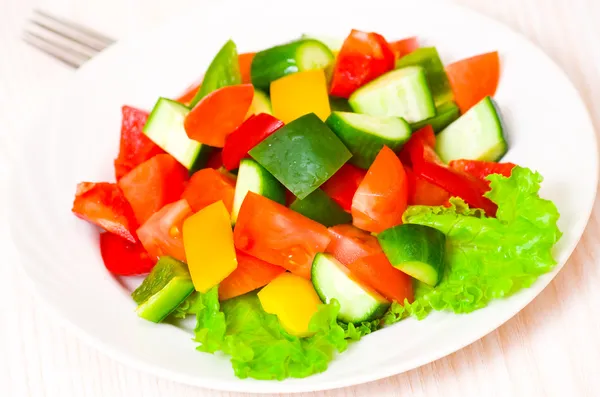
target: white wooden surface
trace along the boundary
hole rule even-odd
[[[343,396],[600,396],[600,270],[600,207],[596,201],[595,211],[582,241],[569,262],[551,285],[525,310],[496,331],[453,355],[404,374],[360,386],[310,395]],[[126,396],[229,396],[233,395],[180,385],[124,366],[84,343],[39,308],[36,300],[25,287],[26,281],[18,271],[3,222],[5,198],[0,194],[0,358],[0,396],[55,396],[59,397]],[[27,126],[35,113],[72,74],[71,70],[28,47],[20,41],[22,27],[32,8],[37,7],[72,18],[120,39],[160,22],[195,2],[189,0],[0,0],[0,182],[6,192],[7,157],[11,155],[11,138]],[[596,129],[600,124],[600,0],[458,0],[463,4],[506,23],[542,47],[568,74],[581,93],[593,115]]]

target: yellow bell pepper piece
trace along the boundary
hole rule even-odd
[[[290,334],[301,337],[311,336],[308,327],[311,319],[321,302],[311,282],[305,278],[289,273],[284,273],[272,281],[257,294],[263,308],[265,312],[277,315],[281,325]]]
[[[232,232],[230,216],[223,202],[219,201],[206,207],[186,219],[183,224],[183,240],[188,266],[195,289],[203,294],[221,282],[237,268],[237,261]]]
[[[328,95],[327,83],[325,73],[323,69],[319,69],[302,72],[294,73],[281,78],[271,83],[270,88],[270,92],[273,111],[273,115],[282,121],[286,124],[300,117],[309,113],[314,113],[321,119],[325,121],[331,112]]]

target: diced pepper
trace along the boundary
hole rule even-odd
[[[408,38],[392,42],[389,43],[391,48],[394,53],[396,60],[406,55],[419,48],[419,45],[417,37],[410,37]]]
[[[403,304],[405,299],[412,303],[413,297],[412,278],[408,275],[395,268],[389,261],[385,254],[381,253],[361,258],[347,265],[351,272],[360,280],[370,286],[389,300]]]
[[[253,59],[256,53],[245,53],[239,54],[238,59],[240,70],[241,80],[242,84],[251,83],[251,77],[250,72]]]
[[[225,300],[230,299],[250,292],[266,285],[286,271],[284,268],[269,263],[237,250],[237,258],[238,266],[232,273],[219,284],[219,300]]]
[[[390,148],[384,146],[369,169],[365,177],[361,183],[353,199],[352,207],[353,225],[370,232],[380,232],[401,223],[403,214],[407,206],[408,190],[406,174],[400,160]]]
[[[329,233],[331,237],[331,241],[327,247],[326,252],[331,254],[344,265],[348,265],[356,261],[361,258],[382,252],[382,250],[376,238],[370,234],[351,225],[337,225],[328,229]]]
[[[510,177],[512,170],[516,165],[512,163],[499,163],[482,161],[472,160],[454,160],[449,162],[449,167],[457,171],[468,174],[480,180],[489,186],[490,181],[486,179],[489,174],[500,174],[506,177]]]
[[[183,240],[189,269],[195,289],[204,294],[210,289],[218,284],[231,274],[237,268],[237,260],[233,240],[230,217],[223,203],[219,201],[206,207],[185,220],[183,226]]]
[[[339,97],[348,98],[352,93],[363,85],[385,73],[393,69],[395,65],[395,58],[393,50],[383,36],[376,33],[369,33],[356,30],[352,30],[350,34],[344,42],[336,61],[330,91],[331,95]]]
[[[182,236],[182,227],[183,223],[193,212],[186,200],[183,199],[166,205],[148,219],[137,231],[141,243],[148,253],[152,260],[156,261],[160,256],[171,256],[181,261],[185,262],[186,258]]]
[[[281,325],[288,333],[300,337],[306,337],[312,334],[309,330],[309,325],[310,321],[320,305],[321,301],[318,296],[311,282],[301,277],[288,273],[284,273],[271,282],[258,293],[258,297],[265,312],[277,315]]]
[[[179,199],[184,189],[184,184],[188,177],[188,173],[186,169],[171,156],[167,154],[159,154],[139,165],[126,175],[119,180],[118,184],[132,208],[136,218],[139,224],[143,224],[149,217],[160,209],[165,205],[173,202]]]
[[[310,279],[310,272],[313,259],[317,252],[324,252],[330,241],[330,237],[326,228],[322,225],[273,201],[252,192],[248,192],[239,212],[234,232],[235,247],[246,253],[275,265],[283,267],[300,276]]]
[[[351,156],[349,151],[327,125],[312,113],[301,117],[282,127],[248,152],[250,155],[299,198],[303,199],[336,173]]]
[[[237,85],[227,86],[216,90],[205,96],[188,114],[185,119],[184,124],[186,132],[189,138],[210,146],[223,148],[226,137],[242,124],[249,109],[254,95],[254,87],[250,84]]]
[[[78,184],[76,194],[72,208],[72,212],[80,218],[97,225],[107,231],[123,238],[133,243],[137,241],[135,234],[137,223],[132,209],[122,192],[116,184],[110,183],[99,183],[83,182]]]
[[[281,78],[271,83],[270,88],[270,93],[273,112],[274,116],[281,120],[286,124],[304,115],[311,113],[315,113],[321,120],[325,121],[331,112],[329,103],[329,99],[327,89],[327,83],[324,70],[320,69],[291,74]]]
[[[248,155],[248,151],[250,150],[274,132],[283,126],[283,122],[268,114],[264,113],[260,113],[249,118],[226,138],[224,149],[223,147],[222,158],[224,167],[230,170],[238,168],[241,160]]]
[[[419,176],[415,175],[411,168],[405,166],[405,170],[407,175],[409,191],[408,198],[408,205],[419,205],[436,206],[443,205],[450,198],[450,194],[445,190],[436,185],[431,183]]]
[[[337,172],[321,186],[322,190],[324,191],[346,211],[351,212],[352,200],[357,189],[367,172],[350,164],[344,164],[338,172]]]
[[[100,248],[103,261],[107,270],[116,275],[125,276],[138,275],[148,273],[153,267],[155,262],[150,257],[144,248],[140,243],[133,243],[114,234],[110,233],[100,233]]]
[[[424,127],[414,132],[409,140],[403,147],[399,154],[399,157],[404,165],[408,166],[412,166],[411,153],[414,149],[415,146],[425,145],[427,146],[434,147],[436,142],[435,133],[431,125],[425,125]],[[433,160],[441,162],[436,156],[430,160]]]
[[[222,150],[214,150],[210,155],[206,163],[205,168],[209,168],[217,170],[219,170],[222,166],[223,168]]]
[[[149,113],[129,106],[122,106],[122,119],[120,145],[118,158],[114,160],[115,174],[117,180],[137,166],[157,154],[164,153],[164,151],[143,134],[143,128],[147,121]]]
[[[231,213],[235,190],[235,180],[221,172],[210,168],[206,168],[196,172],[191,178],[184,191],[182,196],[189,204],[193,212],[197,212],[209,205],[222,200],[228,212]]]

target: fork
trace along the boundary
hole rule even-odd
[[[84,63],[101,51],[115,42],[115,40],[100,33],[77,23],[58,17],[36,9],[28,22],[29,23],[24,30],[23,39],[26,43],[73,68],[78,68]]]

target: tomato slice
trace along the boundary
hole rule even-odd
[[[348,98],[352,93],[363,85],[385,73],[395,68],[395,56],[393,51],[389,44],[384,37],[376,33],[369,33],[356,30],[352,30],[350,34],[345,40],[340,51],[334,68],[330,92],[334,96]]]
[[[352,203],[352,210],[353,224],[361,229],[371,232],[379,232],[402,223],[402,216],[407,206],[408,190],[406,174],[400,160],[390,148],[384,146],[369,169],[354,196]]]
[[[395,301],[402,304],[406,298],[411,303],[414,298],[411,277],[392,266],[385,254],[381,253],[361,258],[347,266],[356,277],[367,284],[386,297],[389,301]]]
[[[238,55],[238,60],[240,68],[241,79],[243,84],[251,83],[251,78],[250,74],[251,66],[253,59],[256,53],[243,53]]]
[[[414,51],[419,48],[419,45],[417,37],[410,37],[408,38],[392,42],[389,43],[396,58],[396,60]]]
[[[321,186],[322,190],[326,193],[347,212],[351,212],[352,201],[355,194],[366,173],[366,171],[347,163],[346,163],[329,179]]]
[[[327,247],[326,252],[331,254],[344,265],[352,263],[363,257],[383,252],[376,238],[370,234],[351,225],[338,225],[328,228],[331,239],[331,241]]]
[[[274,265],[244,253],[238,250],[236,251],[237,259],[237,268],[226,278],[219,284],[219,300],[225,300],[230,299],[247,293],[262,287],[268,284],[278,276],[286,271],[283,267]]]
[[[222,200],[230,214],[232,209],[235,190],[235,181],[228,176],[216,170],[210,168],[206,168],[198,171],[193,174],[182,195],[182,198],[186,199],[190,206],[193,212],[197,212],[209,205]]]
[[[165,205],[162,209],[152,215],[137,231],[141,243],[153,260],[157,260],[161,256],[171,256],[185,263],[186,259],[182,235],[182,229],[184,220],[192,214],[192,210],[186,200],[182,199],[173,203]]]
[[[100,248],[103,261],[107,270],[116,275],[125,276],[137,275],[149,273],[152,269],[155,263],[150,257],[144,248],[139,242],[133,243],[114,234],[110,233],[100,233]]]
[[[250,191],[246,197],[240,209],[234,232],[234,240],[236,248],[246,253],[275,265],[283,267],[300,276],[310,279],[310,274],[312,262],[316,253],[325,251],[331,239],[327,230],[324,226],[286,207]]]
[[[159,154],[141,164],[119,180],[118,184],[133,209],[136,218],[139,224],[143,224],[150,216],[167,204],[175,201],[180,198],[184,188],[184,184],[188,176],[188,171],[171,156],[167,154]]]
[[[148,112],[128,106],[122,106],[122,117],[121,132],[119,154],[114,163],[116,180],[118,180],[138,165],[149,159],[157,154],[164,153],[164,151],[143,134],[143,129],[149,116]]]
[[[99,226],[105,230],[133,243],[137,241],[135,234],[135,230],[138,224],[136,221],[133,210],[122,192],[116,184],[112,183],[99,183],[83,182],[78,184],[76,194],[73,205],[72,211],[76,216]]]
[[[516,165],[512,163],[499,163],[482,161],[472,160],[464,160],[454,160],[449,162],[449,167],[460,172],[466,173],[480,180],[489,186],[490,182],[485,178],[489,175],[494,174],[499,174],[506,177],[510,177],[512,170]]]
[[[216,90],[205,96],[187,115],[184,122],[184,127],[189,138],[210,146],[223,148],[226,137],[242,124],[245,119],[253,99],[254,91],[252,84],[242,84],[240,85],[227,86]]]
[[[408,205],[419,205],[436,206],[443,205],[450,198],[450,194],[445,190],[436,185],[431,183],[419,176],[416,176],[410,167],[404,167],[407,175],[409,189],[408,200]]]

